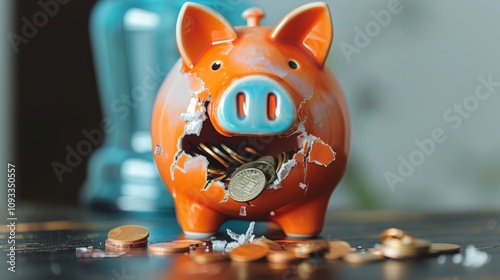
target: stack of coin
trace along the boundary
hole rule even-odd
[[[370,249],[373,254],[379,254],[385,257],[393,259],[406,259],[423,257],[435,254],[456,253],[460,251],[460,246],[454,244],[442,243],[432,243],[429,241],[421,239],[417,239],[405,231],[395,228],[391,228],[381,232],[381,245],[377,248]]]
[[[148,248],[148,252],[155,255],[170,255],[174,253],[187,252],[190,250],[190,244],[183,243],[165,242],[157,242],[159,243],[154,243],[149,245]]]
[[[126,225],[114,228],[108,232],[108,237],[106,240],[105,246],[107,250],[115,250],[113,251],[125,250],[133,248],[144,248],[147,246],[149,231],[144,227],[136,225]]]

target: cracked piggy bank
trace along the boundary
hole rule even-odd
[[[325,3],[317,2],[304,5],[292,11],[273,27],[261,26],[259,22],[265,13],[256,8],[246,10],[242,16],[247,19],[247,26],[234,27],[221,15],[208,7],[188,2],[182,7],[177,23],[176,39],[181,57],[168,75],[157,96],[152,117],[152,136],[154,157],[161,176],[173,196],[178,222],[186,235],[194,237],[208,236],[216,233],[223,222],[232,219],[271,221],[277,223],[289,237],[308,237],[318,235],[322,229],[330,196],[344,172],[349,152],[349,123],[347,107],[341,88],[334,75],[325,62],[333,39],[333,30],[329,9]]]

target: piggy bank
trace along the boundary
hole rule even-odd
[[[342,90],[333,73],[325,63],[333,39],[333,29],[329,9],[325,3],[317,2],[304,5],[292,11],[273,27],[259,26],[264,13],[256,8],[247,9],[242,16],[247,19],[247,26],[233,27],[222,15],[207,7],[193,3],[184,4],[177,20],[176,39],[181,57],[163,82],[155,102],[152,118],[152,139],[154,158],[161,176],[173,196],[178,221],[185,234],[192,237],[205,237],[216,233],[223,222],[232,219],[239,219],[276,222],[289,237],[311,237],[321,233],[330,196],[344,173],[349,151],[349,121],[347,107]]]

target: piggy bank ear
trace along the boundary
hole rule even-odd
[[[196,62],[209,46],[226,42],[236,39],[237,33],[228,21],[219,13],[205,6],[195,3],[187,2],[182,7],[177,21],[176,34],[176,38],[179,51],[185,65],[189,70]]]
[[[316,2],[304,5],[294,10],[284,17],[276,26],[271,33],[271,39],[278,42],[296,44],[304,48],[314,59],[318,63],[320,67],[324,66],[333,38],[333,28],[330,14],[327,3],[322,2]]]

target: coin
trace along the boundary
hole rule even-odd
[[[264,189],[266,185],[266,178],[263,172],[258,169],[254,168],[248,168],[234,173],[228,186],[229,194],[234,200],[240,202],[244,202],[252,200],[259,196]]]
[[[219,156],[225,160],[231,164],[229,165],[236,166],[234,165],[239,165],[238,161],[235,160],[231,157],[225,153],[215,146],[211,145],[213,146],[210,146],[211,150],[213,151]]]
[[[105,245],[108,246],[112,246],[116,248],[133,248],[146,247],[148,242],[147,239],[142,240],[144,241],[136,242],[130,242],[132,243],[126,242],[112,242],[107,239],[106,238]]]
[[[190,259],[198,263],[209,263],[214,262],[223,261],[228,259],[228,254],[224,253],[212,252],[198,252],[200,253],[196,253],[190,254]]]
[[[214,181],[221,181],[226,178],[227,175],[225,174],[221,175],[219,175],[209,176],[208,179]]]
[[[276,176],[276,172],[275,168],[272,164],[268,163],[270,162],[257,160],[245,164],[240,166],[236,170],[233,174],[245,169],[251,168],[255,168],[258,169],[264,173],[266,179],[266,183],[268,184],[272,182],[275,178]]]
[[[172,241],[172,243],[185,244],[189,245],[193,245],[198,246],[202,244],[204,242],[201,240],[186,239],[182,239],[180,240],[176,240]]]
[[[351,252],[351,248],[352,248],[350,244],[344,241],[340,240],[329,241],[329,250],[324,256],[325,259],[330,260],[335,260],[341,258],[347,254]]]
[[[289,244],[292,244],[302,242],[297,240],[282,239],[280,240],[273,240],[274,242],[278,244],[282,247],[284,247]]]
[[[247,162],[249,162],[253,159],[245,157],[235,152],[227,146],[225,144],[221,143],[220,145],[222,149],[226,152],[235,160],[241,164],[243,164]]]
[[[275,161],[274,157],[273,157],[269,155],[265,156],[264,156],[257,159],[257,161],[264,161],[269,163],[274,166],[275,165]]]
[[[128,242],[134,242],[141,241],[145,239],[149,236],[149,231],[144,227],[136,225],[124,225],[126,226],[121,226],[114,228],[108,232],[108,238],[109,242],[119,243]]]
[[[227,173],[226,172],[222,170],[211,168],[207,168],[207,172],[210,174],[222,175]]]
[[[190,246],[191,245],[187,244],[168,242],[158,242],[160,243],[155,243],[148,246],[148,250],[150,253],[162,255],[166,254],[182,252],[186,252],[190,250]]]
[[[379,247],[375,247],[377,248],[369,248],[368,247],[367,252],[375,255],[382,255],[382,252],[381,252]]]
[[[415,242],[415,238],[408,233],[400,229],[394,228],[389,228],[381,233],[381,239],[382,241],[388,238],[399,239],[404,243],[407,244],[411,244]]]
[[[289,251],[272,251],[274,252],[270,252],[267,256],[267,260],[272,263],[288,263],[293,262],[298,260],[299,258],[296,257],[295,254]]]
[[[271,240],[264,237],[258,237],[260,238],[255,238],[252,242],[252,243],[259,244],[264,244],[272,251],[281,251],[283,250],[281,246],[277,243]]]
[[[305,257],[311,254],[322,251],[327,250],[329,246],[328,242],[324,240],[318,239],[320,240],[310,240],[297,243],[295,243],[289,244],[285,246],[285,250],[293,252],[296,256],[301,257]]]
[[[251,158],[257,158],[261,156],[261,154],[259,153],[254,149],[250,147],[246,146],[243,149],[247,152],[249,153]]]
[[[202,149],[201,150],[210,156],[221,164],[228,169],[229,165],[224,159],[219,156],[207,146],[205,144],[201,143],[199,143],[198,147]]]
[[[279,156],[278,154],[278,158],[275,171],[278,172],[281,168],[282,165],[284,161],[284,157],[283,153],[286,153],[285,152],[281,153]]]
[[[354,264],[360,264],[378,261],[382,260],[385,258],[382,256],[369,253],[360,253],[354,252],[356,253],[350,253],[343,256],[343,260],[349,263]]]
[[[248,262],[257,260],[265,257],[269,252],[268,248],[265,247],[260,245],[249,243],[245,243],[233,249],[229,254],[230,258],[234,261],[243,262]]]
[[[430,251],[432,252],[436,252],[444,254],[451,253],[458,253],[460,250],[460,246],[455,244],[445,243],[432,243],[430,247]]]
[[[429,241],[421,239],[415,239],[415,242],[412,244],[404,244],[401,240],[393,238],[384,239],[380,248],[381,253],[386,257],[396,259],[414,258],[428,254],[431,243]]]

